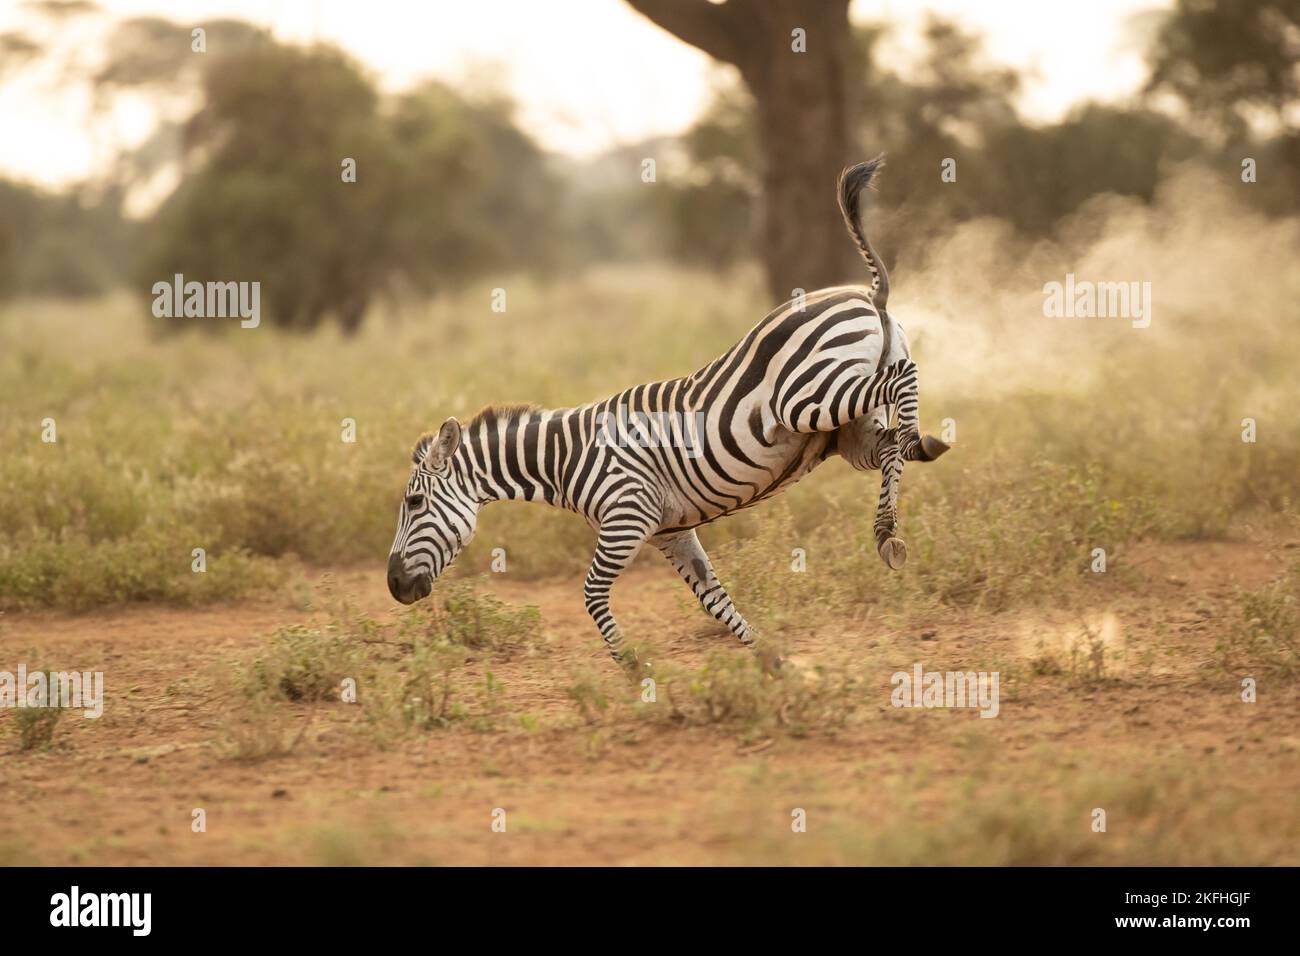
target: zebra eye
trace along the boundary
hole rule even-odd
[[[420,494],[415,494],[407,497],[406,502],[409,509],[418,509],[424,504],[424,495]]]

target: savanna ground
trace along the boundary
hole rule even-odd
[[[490,288],[378,311],[358,338],[281,336],[272,329],[161,335],[139,300],[10,303],[0,308],[0,443],[0,669],[103,670],[107,699],[101,720],[35,710],[0,710],[0,861],[11,863],[975,863],[1300,863],[1300,698],[1297,688],[1300,439],[1295,221],[1254,218],[1211,181],[1173,176],[1152,208],[1102,197],[1061,230],[1070,240],[1024,247],[994,224],[974,223],[935,243],[929,259],[898,269],[891,305],[909,329],[922,374],[922,423],[932,432],[950,418],[955,449],[938,463],[907,469],[899,525],[911,553],[904,571],[888,573],[870,543],[876,484],[833,460],[783,497],[701,533],[737,605],[792,661],[773,677],[702,612],[662,558],[649,554],[614,591],[614,607],[658,682],[651,703],[611,665],[580,601],[593,535],[578,518],[529,504],[496,504],[483,512],[478,538],[425,604],[397,609],[384,589],[384,564],[412,444],[420,432],[493,400],[576,405],[633,382],[689,372],[723,350],[767,310],[753,274],[712,277],[649,269],[597,272],[551,284],[505,278],[507,313],[490,312]],[[1070,271],[1084,279],[1152,281],[1155,310],[1150,329],[1119,320],[1046,320],[1040,287]],[[1000,713],[892,707],[890,676],[919,662],[928,670],[998,671]],[[192,572],[193,548],[206,549],[207,571]],[[345,678],[356,682],[357,702],[339,699]],[[794,810],[806,811],[807,833],[791,831]],[[341,441],[344,418],[356,421],[356,442]],[[58,442],[40,441],[48,417]],[[506,571],[488,571],[500,547]]]

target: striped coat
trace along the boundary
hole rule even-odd
[[[918,431],[917,374],[904,332],[885,309],[889,278],[861,229],[857,198],[880,165],[879,160],[847,170],[840,180],[840,208],[873,276],[870,285],[823,289],[775,308],[724,355],[686,377],[635,386],[603,401],[574,408],[549,410],[526,406],[486,408],[464,426],[450,418],[436,434],[424,434],[413,449],[413,468],[389,561],[389,588],[395,598],[407,604],[429,594],[435,580],[471,538],[480,506],[499,499],[541,501],[579,513],[598,531],[596,550],[585,584],[586,606],[616,661],[635,664],[608,605],[611,585],[647,542],[666,555],[707,611],[750,647],[756,636],[720,584],[694,529],[781,492],[835,454],[857,469],[883,472],[874,528],[878,550],[889,567],[901,567],[906,551],[895,533],[898,485],[904,460],[933,460],[947,447]]]

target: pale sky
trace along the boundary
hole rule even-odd
[[[489,77],[517,99],[521,124],[547,149],[581,156],[657,134],[675,134],[688,127],[708,97],[712,60],[643,19],[621,0],[273,0],[100,0],[104,13],[52,36],[19,0],[0,0],[0,31],[17,29],[54,42],[64,59],[84,69],[102,55],[102,38],[113,19],[154,14],[199,27],[205,18],[234,17],[268,26],[281,41],[328,40],[339,44],[366,65],[386,89],[399,89],[429,74],[451,80],[470,74]],[[1031,119],[1053,120],[1083,99],[1116,100],[1134,92],[1145,78],[1140,48],[1131,41],[1130,16],[1170,6],[1171,0],[912,0],[853,0],[851,15],[855,21],[884,19],[898,26],[898,41],[882,51],[887,66],[904,65],[919,49],[919,27],[927,10],[942,14],[983,35],[989,59],[1030,73],[1020,106]],[[54,185],[88,175],[119,146],[140,141],[153,117],[143,103],[122,102],[112,116],[91,125],[86,91],[61,91],[59,70],[52,65],[6,77],[0,84],[0,175]]]

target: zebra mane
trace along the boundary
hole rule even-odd
[[[528,413],[542,411],[541,406],[533,403],[510,403],[504,404],[488,405],[479,410],[465,425],[465,429],[473,429],[483,424],[495,421],[506,423],[516,420]]]
[[[482,426],[496,424],[508,424],[528,413],[542,410],[539,405],[527,403],[488,405],[479,410],[468,422],[461,426],[463,433],[475,430]],[[440,437],[437,431],[426,431],[418,438],[412,453],[412,464],[419,466],[433,443]]]

